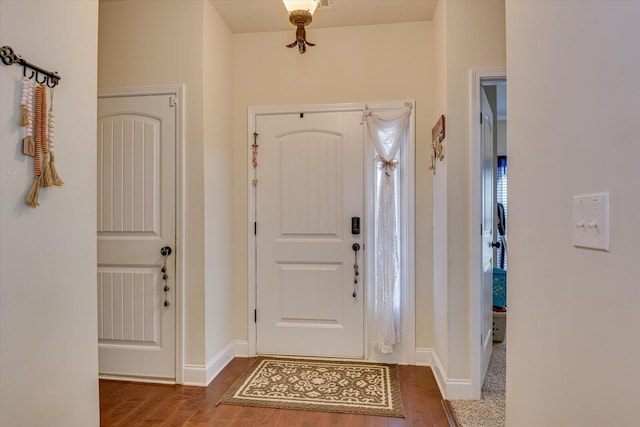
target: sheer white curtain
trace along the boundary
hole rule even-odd
[[[398,163],[397,154],[403,142],[406,138],[411,110],[409,105],[400,112],[375,112],[366,108],[364,114],[370,136],[376,151],[376,162],[381,171],[381,177],[377,184],[377,196],[375,210],[376,223],[375,221],[374,312],[374,321],[372,329],[373,346],[382,353],[392,353],[394,345],[401,342],[401,314],[397,302],[400,294],[399,281],[398,240],[395,173]]]

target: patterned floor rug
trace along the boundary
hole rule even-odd
[[[260,357],[230,388],[218,403],[289,409],[296,409],[396,417],[403,417],[403,408],[396,366],[375,363],[295,359]]]

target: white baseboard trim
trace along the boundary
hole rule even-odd
[[[431,348],[416,348],[415,362],[416,366],[433,366],[433,356],[434,350]]]
[[[237,357],[241,357],[245,358],[249,357],[249,345],[247,340],[235,340],[234,343],[235,356]]]
[[[432,362],[431,366],[439,388],[444,399],[452,400],[469,399],[475,399],[473,391],[472,383],[470,379],[459,379],[449,378],[441,363],[441,362],[435,350],[431,349]]]
[[[220,372],[235,356],[234,347],[234,342],[230,342],[213,357],[205,366],[201,365],[184,365],[183,381],[183,385],[207,387],[210,383]]]
[[[99,374],[99,379],[111,380],[116,381],[141,382],[140,383],[166,384],[176,384],[175,380],[171,380],[158,378],[142,377],[119,375],[103,374]]]

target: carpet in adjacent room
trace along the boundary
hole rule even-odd
[[[494,343],[492,351],[492,355],[487,373],[482,389],[481,400],[451,400],[449,402],[454,411],[456,419],[460,427],[503,427],[505,424],[505,400],[506,356],[506,340],[501,343]]]

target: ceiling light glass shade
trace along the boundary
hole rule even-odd
[[[304,10],[308,11],[312,16],[320,2],[320,0],[282,0],[288,12],[290,13],[295,10]]]

